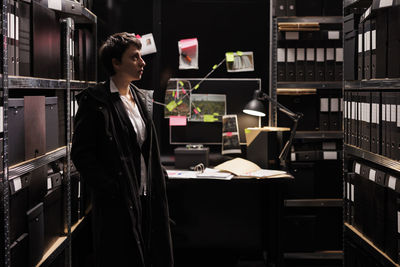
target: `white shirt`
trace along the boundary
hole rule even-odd
[[[120,97],[124,105],[137,137],[137,141],[140,147],[142,146],[146,138],[146,126],[142,118],[138,108],[137,104],[132,103],[127,97],[120,94]],[[147,188],[146,181],[147,173],[146,166],[143,154],[141,154],[141,181],[139,190],[140,194],[147,195]],[[112,79],[110,79],[110,89],[111,93],[119,92],[119,91]],[[132,99],[134,99],[130,91],[129,92],[131,95]]]

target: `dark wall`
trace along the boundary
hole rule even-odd
[[[254,51],[255,72],[227,73],[224,64],[209,77],[216,78],[261,78],[264,89],[268,88],[269,64],[269,2],[265,0],[165,0],[140,1],[118,0],[94,0],[94,12],[98,17],[98,39],[100,44],[111,33],[123,31],[134,32],[140,34],[153,33],[157,47],[158,53],[143,57],[147,64],[142,80],[136,84],[142,88],[155,89],[155,100],[164,102],[164,92],[168,79],[172,77],[186,77],[199,78],[203,77],[218,63],[225,57],[225,52],[234,51]],[[179,70],[178,40],[197,37],[199,44],[199,70]],[[168,136],[168,120],[163,119],[163,106],[155,106],[154,120],[159,133],[161,149],[163,153],[171,153]],[[104,74],[100,69],[99,80],[104,79]]]

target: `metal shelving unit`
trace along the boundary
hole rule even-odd
[[[369,90],[374,89],[399,89],[400,85],[400,79],[373,79],[371,80],[351,81],[345,81],[344,86],[345,89],[356,89],[361,90],[365,89]]]
[[[294,23],[308,23],[313,22],[323,24],[340,24],[343,22],[343,18],[340,16],[307,16],[303,17],[281,17],[277,18],[277,22],[279,23],[283,22]]]
[[[316,252],[312,252],[292,253],[285,253],[284,255],[286,259],[311,259],[320,260],[318,259],[325,260],[339,260],[343,259],[343,252],[341,251],[320,251]]]
[[[342,139],[343,137],[343,132],[341,131],[297,131],[295,137],[297,139]]]
[[[343,86],[341,81],[337,81],[309,82],[301,82],[295,81],[297,82],[278,82],[277,84],[277,88],[307,88],[314,89],[312,88],[321,89],[342,89],[342,85]]]
[[[82,90],[96,83],[93,81],[78,81],[72,80],[71,69],[71,42],[67,42],[65,51],[64,52],[67,59],[64,63],[65,75],[66,79],[51,79],[31,77],[13,76],[8,76],[8,52],[7,41],[4,40],[2,50],[3,54],[3,71],[0,75],[0,81],[2,84],[2,91],[3,121],[3,170],[0,170],[0,185],[1,189],[0,200],[1,205],[0,210],[0,215],[3,227],[0,231],[1,236],[0,238],[3,242],[0,247],[1,258],[0,266],[11,267],[10,242],[10,213],[9,209],[10,201],[10,189],[9,182],[15,178],[19,177],[36,169],[61,159],[66,158],[66,171],[64,171],[64,176],[66,200],[67,234],[59,237],[49,250],[45,252],[41,260],[36,266],[51,266],[55,259],[65,252],[65,266],[70,267],[72,263],[71,239],[74,233],[79,232],[80,226],[84,223],[85,217],[78,221],[75,225],[71,225],[71,196],[70,177],[71,161],[70,157],[71,125],[71,104],[70,102],[71,90]],[[65,103],[66,111],[65,122],[66,144],[70,145],[61,147],[42,156],[10,166],[8,160],[8,99],[10,90],[22,90],[60,90],[65,91]],[[66,36],[73,36],[73,27],[74,23],[88,24],[95,33],[97,32],[97,17],[78,2],[69,0],[61,0],[61,10],[57,10],[58,14],[67,25]],[[8,23],[8,0],[2,0],[2,33],[7,37]],[[47,0],[33,0],[47,8]],[[98,40],[94,40],[96,44]]]
[[[283,203],[285,203],[285,207],[323,207],[321,208],[328,207],[342,207],[343,203],[343,199],[288,199]]]

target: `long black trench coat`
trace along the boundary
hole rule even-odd
[[[132,85],[131,89],[146,126],[147,138],[141,148],[137,144],[136,134],[118,94],[110,92],[110,82],[105,82],[81,92],[77,97],[79,107],[74,123],[74,132],[71,155],[74,164],[80,173],[83,180],[91,189],[93,196],[93,226],[94,246],[96,266],[168,267],[173,267],[172,245],[169,221],[168,206],[165,187],[165,177],[161,164],[158,144],[155,128],[150,115],[146,108],[148,104],[144,101],[146,94],[141,90]],[[140,155],[142,151],[147,167],[147,196],[139,195],[140,181]]]

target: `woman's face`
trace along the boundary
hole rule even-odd
[[[125,51],[122,55],[121,61],[115,60],[114,69],[118,75],[122,75],[131,81],[136,81],[141,79],[143,73],[144,67],[146,64],[141,56],[141,51],[134,46],[135,45],[130,45]]]

